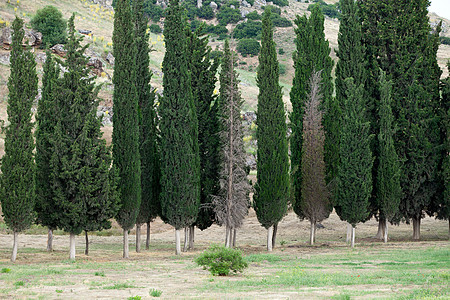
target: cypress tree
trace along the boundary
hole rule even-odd
[[[4,220],[9,229],[14,232],[14,241],[11,259],[12,263],[16,260],[18,244],[18,233],[30,227],[34,219],[35,191],[34,185],[35,175],[35,167],[33,154],[34,146],[31,117],[31,108],[37,93],[38,78],[36,72],[36,65],[33,54],[28,50],[23,50],[22,41],[24,37],[23,20],[16,17],[12,25],[12,48],[10,60],[11,71],[8,82],[8,102],[7,111],[9,124],[5,131],[5,153],[1,161],[0,196]]]
[[[243,140],[243,129],[241,117],[241,110],[243,103],[238,86],[239,83],[238,76],[234,69],[234,56],[230,49],[228,40],[226,40],[224,46],[224,53],[221,61],[220,82],[220,93],[218,105],[218,114],[220,122],[220,139],[221,153],[220,184],[221,188],[218,194],[213,197],[214,210],[219,224],[226,226],[226,232],[225,247],[232,247],[235,245],[236,233],[236,229],[241,226],[249,208],[249,194],[251,187],[247,178],[247,173],[245,169],[245,152]]]
[[[213,208],[211,195],[217,195],[220,189],[219,180],[220,165],[219,130],[219,120],[217,114],[217,98],[214,94],[215,85],[217,80],[216,75],[219,63],[219,59],[211,60],[211,49],[208,45],[209,40],[207,36],[202,35],[203,25],[194,32],[187,30],[188,40],[188,61],[190,62],[191,82],[193,97],[196,108],[198,123],[198,138],[200,162],[200,207],[197,219],[191,226],[189,232],[189,248],[193,248],[194,226],[197,226],[200,230],[204,230],[211,226],[215,220],[215,214]]]
[[[152,75],[149,68],[149,44],[148,46],[149,35],[147,32],[147,24],[148,20],[143,11],[143,0],[133,1],[134,28],[137,53],[135,60],[136,72],[136,88],[139,107],[140,149],[139,149],[141,160],[141,191],[142,191],[140,208],[136,220],[136,251],[140,253],[140,230],[142,224],[147,224],[147,236],[146,247],[147,251],[149,247],[150,229],[150,222],[154,220],[157,216],[161,214],[161,205],[159,200],[160,186],[159,182],[160,178],[159,153],[158,154],[157,141],[156,112],[154,106],[155,98],[155,94],[151,87],[150,82]]]
[[[363,86],[356,87],[352,78],[347,78],[345,82],[347,86],[347,96],[344,102],[342,113],[342,124],[340,138],[339,164],[337,182],[336,200],[335,204],[341,211],[340,218],[352,225],[352,235],[351,244],[354,248],[355,232],[356,224],[366,220],[369,213],[369,200],[372,189],[372,168],[373,160],[370,145],[372,136],[370,134],[370,124],[366,121],[365,112],[365,102],[363,96]]]
[[[363,14],[363,29],[367,46],[370,50],[370,60],[375,61],[393,82],[392,97],[392,108],[395,120],[398,127],[394,138],[396,151],[402,163],[402,171],[401,182],[403,197],[400,203],[400,212],[395,222],[413,220],[413,239],[420,239],[420,221],[424,214],[424,210],[428,207],[438,191],[438,167],[441,155],[439,153],[441,139],[439,131],[439,116],[435,113],[439,99],[439,78],[441,73],[436,60],[436,53],[438,46],[438,37],[439,28],[434,34],[430,34],[431,30],[429,23],[427,8],[430,2],[424,0],[383,2],[372,0],[360,2]]]
[[[301,160],[303,140],[302,141],[303,127],[304,107],[307,100],[308,86],[309,80],[313,70],[321,71],[322,95],[322,100],[321,109],[325,111],[322,122],[325,130],[325,152],[324,156],[326,167],[326,175],[327,184],[335,182],[332,180],[336,177],[339,139],[337,128],[338,128],[338,105],[332,96],[333,92],[333,85],[331,75],[333,64],[330,54],[329,44],[324,35],[324,18],[319,7],[315,6],[312,11],[309,20],[305,15],[301,17],[297,16],[295,22],[297,26],[295,30],[296,36],[296,50],[293,55],[295,72],[290,97],[292,105],[292,111],[290,118],[292,133],[290,137],[291,157],[291,173],[293,189],[293,209],[298,216],[302,217],[300,201],[301,197],[301,184],[302,180],[301,173]]]
[[[99,230],[111,227],[109,219],[114,217],[117,208],[116,203],[116,194],[114,184],[111,180],[109,168],[111,163],[111,156],[100,131],[101,122],[96,116],[98,103],[96,100],[98,88],[95,87],[94,78],[89,75],[90,71],[87,66],[88,58],[83,54],[87,46],[80,47],[82,38],[75,37],[74,14],[69,20],[68,24],[69,32],[66,61],[58,62],[67,70],[62,77],[55,82],[53,95],[55,99],[55,113],[56,125],[50,142],[52,153],[50,160],[52,189],[54,212],[53,216],[58,219],[58,227],[70,233],[70,259],[75,259],[75,236],[83,231]]]
[[[379,124],[380,130],[378,135],[379,151],[379,165],[377,171],[377,198],[380,215],[380,220],[384,220],[384,242],[387,242],[388,232],[387,221],[392,219],[398,211],[400,199],[402,195],[400,183],[400,162],[396,153],[394,145],[394,131],[393,116],[391,108],[391,96],[392,82],[386,80],[385,72],[381,72],[380,79],[380,89],[381,101],[379,111]]]
[[[135,224],[141,201],[141,164],[139,150],[139,128],[138,99],[137,95],[135,61],[137,54],[136,41],[134,35],[134,27],[130,4],[128,0],[117,0],[115,11],[113,38],[113,49],[115,60],[113,81],[114,87],[113,102],[114,100],[113,131],[112,137],[113,149],[113,158],[114,166],[117,170],[119,178],[118,184],[120,196],[120,209],[116,217],[116,219],[123,230],[123,258],[129,258],[128,236],[128,232]]]
[[[303,215],[311,222],[310,237],[310,244],[313,245],[315,241],[315,233],[316,223],[328,218],[333,208],[329,199],[329,193],[326,185],[325,178],[324,147],[325,136],[322,124],[322,112],[319,107],[321,99],[320,82],[320,72],[313,72],[310,81],[310,92],[305,107],[305,113],[303,122],[302,169],[302,191],[301,206]]]
[[[257,77],[257,82],[259,90],[257,112],[257,139],[258,143],[257,156],[257,181],[254,198],[254,207],[258,220],[263,227],[268,229],[267,250],[272,251],[273,226],[281,221],[287,210],[287,203],[289,192],[289,170],[288,149],[286,133],[287,129],[285,112],[281,88],[279,84],[279,72],[271,19],[271,12],[268,8],[264,13],[262,24],[262,45],[259,57],[259,67]]]
[[[36,153],[35,157],[36,167],[36,180],[35,184],[36,190],[36,201],[35,210],[37,214],[37,218],[36,222],[48,228],[47,251],[52,251],[53,230],[57,229],[58,225],[58,220],[52,215],[54,206],[52,193],[51,172],[50,160],[52,153],[50,140],[53,133],[56,122],[55,116],[56,112],[53,93],[55,88],[56,82],[59,76],[59,69],[52,57],[51,53],[48,49],[46,52],[46,60],[43,67],[42,92],[41,98],[38,104],[36,117],[37,123],[36,134]]]
[[[163,68],[164,76],[163,80],[164,92],[159,109],[161,119],[160,123],[161,139],[161,198],[162,214],[169,224],[175,227],[176,233],[176,254],[181,254],[180,238],[180,229],[193,224],[197,218],[200,198],[200,165],[198,147],[198,124],[195,105],[192,94],[190,73],[187,58],[187,43],[185,31],[186,24],[182,17],[183,11],[179,4],[178,0],[171,0],[167,11],[164,31],[166,46],[166,50],[163,62]]]

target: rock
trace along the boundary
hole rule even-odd
[[[46,53],[36,53],[35,55],[35,59],[36,63],[41,63],[41,64],[45,63],[46,59]]]
[[[87,35],[92,34],[92,31],[91,30],[79,29],[78,32],[82,34]]]
[[[218,6],[217,3],[216,3],[213,1],[209,4],[210,6],[213,10],[217,10]]]
[[[68,52],[64,49],[64,45],[60,44],[57,44],[50,48],[52,51],[54,53],[60,56],[66,56],[64,55]]]
[[[102,61],[98,58],[94,57],[91,57],[88,62],[87,65],[93,67],[93,68],[98,70],[102,70],[103,65]]]
[[[155,68],[152,68],[152,72],[154,75],[162,78],[163,76],[163,72]]]
[[[249,11],[246,9],[241,8],[240,10],[242,18],[245,18],[248,13],[249,15]]]
[[[30,39],[28,44],[32,46],[38,46],[42,44],[42,33],[32,30],[26,30],[25,32],[25,36]],[[31,42],[32,41],[34,42]]]
[[[34,46],[38,46],[42,44],[42,33],[33,30],[25,29],[25,34],[24,39],[21,43],[25,46],[27,45]],[[9,27],[7,27],[2,30],[1,40],[4,47],[4,48],[8,49],[12,42],[12,29]]]
[[[4,53],[0,54],[0,64],[9,65],[10,63],[10,53],[8,52],[6,53]]]
[[[242,119],[247,122],[248,126],[249,125],[256,121],[257,120],[257,116],[255,112],[251,111],[250,112],[246,112],[242,115]]]
[[[197,8],[201,8],[202,6],[202,0],[197,0]]]
[[[106,57],[106,61],[111,65],[114,65],[115,61],[115,59],[111,52],[110,51]]]
[[[230,5],[231,10],[232,9],[233,9],[237,8],[233,5]]]
[[[12,42],[12,36],[11,38],[12,29],[10,27],[7,27],[3,28],[1,37],[3,45],[10,45]]]
[[[255,155],[251,154],[248,154],[246,158],[246,166],[250,167],[250,169],[255,170],[257,167],[257,163]]]
[[[242,2],[242,6],[249,8],[252,6],[246,1],[244,0]]]

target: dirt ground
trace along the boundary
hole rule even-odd
[[[159,219],[151,224],[151,250],[134,253],[134,229],[130,236],[130,260],[122,259],[122,236],[90,236],[90,256],[84,256],[84,235],[77,236],[77,262],[74,267],[67,261],[68,255],[69,239],[67,235],[55,235],[54,240],[54,253],[45,252],[46,235],[19,235],[19,253],[15,266],[30,267],[45,270],[63,270],[71,267],[70,277],[67,272],[57,271],[54,275],[39,277],[39,275],[24,275],[23,281],[35,283],[13,290],[6,290],[2,295],[0,279],[0,299],[25,298],[64,299],[84,298],[109,299],[124,299],[136,295],[143,295],[143,299],[149,298],[149,289],[155,288],[163,291],[163,298],[182,298],[221,299],[225,298],[266,299],[289,299],[316,298],[327,299],[337,294],[335,290],[305,287],[295,292],[266,289],[248,291],[236,290],[229,293],[225,290],[214,291],[202,290],[202,286],[213,281],[220,284],[227,280],[232,282],[251,276],[274,276],[274,269],[262,263],[251,264],[247,273],[226,278],[215,278],[194,264],[193,259],[212,243],[224,243],[224,228],[215,225],[204,231],[195,230],[195,249],[178,257],[174,256],[174,229]],[[350,251],[345,241],[346,225],[333,213],[330,218],[322,222],[324,228],[317,230],[316,245],[312,247],[308,245],[309,222],[298,219],[291,211],[279,225],[277,245],[272,254],[287,257],[305,258],[318,254],[339,256]],[[448,236],[448,222],[436,220],[428,217],[423,220],[421,230],[421,241],[411,242],[412,226],[405,224],[390,227],[390,243],[384,244],[374,238],[377,232],[377,222],[373,219],[357,226],[356,251],[372,251],[376,249],[383,250],[440,247],[449,247]],[[252,254],[265,253],[266,230],[259,225],[253,209],[237,234],[237,246],[247,255]],[[4,267],[15,268],[9,261],[12,242],[12,235],[0,235],[0,269]],[[393,287],[382,287],[376,287],[378,297],[392,295]],[[127,288],[113,288],[116,283],[130,284]],[[105,270],[105,277],[93,276],[94,272]],[[365,290],[375,289],[373,286],[365,286]],[[354,291],[362,287],[350,286]],[[143,227],[142,238],[144,243],[145,231]]]

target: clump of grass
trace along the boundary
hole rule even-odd
[[[17,287],[24,286],[25,285],[24,281],[18,281],[14,283],[14,286]]]
[[[134,288],[136,287],[127,283],[119,283],[117,284],[112,285],[114,286],[109,286],[103,288],[105,289],[123,289],[130,288]]]
[[[62,293],[64,291],[62,290],[58,289],[54,291],[57,293]]]
[[[128,300],[140,300],[143,298],[140,296],[131,296],[133,297],[129,297]]]
[[[1,273],[8,273],[12,271],[11,269],[7,268],[2,268],[1,271]]]
[[[149,293],[151,295],[149,296],[156,297],[160,297],[162,293],[162,291],[155,289],[151,289]]]
[[[96,271],[95,274],[95,276],[98,276],[105,277],[105,275],[104,271]]]

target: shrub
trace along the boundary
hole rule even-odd
[[[286,74],[286,65],[282,64],[279,64],[279,74],[282,75]]]
[[[319,5],[324,15],[325,15],[331,18],[340,18],[340,14],[338,9],[338,5],[332,4],[328,4],[321,0],[315,2],[318,2],[314,4],[310,4],[307,9],[308,11],[312,11],[312,9],[315,5]]]
[[[450,38],[448,37],[440,37],[440,42],[441,44],[450,45]]]
[[[235,273],[243,271],[248,265],[244,260],[240,251],[235,249],[227,248],[218,245],[214,245],[204,252],[196,259],[196,263],[204,268],[209,270],[213,275],[226,276],[232,271]]]
[[[215,16],[213,9],[208,5],[204,5],[199,9],[197,11],[197,16],[200,18],[209,20],[214,18]]]
[[[206,30],[208,33],[212,33],[218,35],[224,34],[228,34],[228,29],[223,25],[219,25],[215,26],[211,25],[207,27]]]
[[[218,40],[224,40],[229,37],[228,36],[227,34],[220,34],[217,39]]]
[[[154,22],[158,22],[163,16],[164,14],[164,10],[161,6],[157,5],[152,0],[148,0],[144,2],[143,9],[144,13]]]
[[[281,15],[281,9],[279,7],[271,5],[270,5],[263,7],[264,10],[270,8],[273,15],[274,14]]]
[[[151,24],[149,27],[150,32],[157,34],[161,33],[162,31],[161,27],[159,25],[155,24]]]
[[[151,289],[149,293],[151,295],[149,296],[156,297],[160,297],[162,293],[162,291],[155,289]]]
[[[220,24],[222,25],[226,25],[232,23],[236,23],[241,20],[241,16],[240,11],[239,9],[233,9],[231,8],[226,6],[222,6],[217,14],[217,18]]]
[[[283,48],[279,48],[278,51],[279,55],[284,55],[285,53],[284,49]]]
[[[276,5],[280,6],[281,7],[286,6],[290,5],[289,4],[288,0],[272,0],[273,4]]]
[[[37,11],[35,16],[31,20],[31,25],[33,29],[42,33],[43,37],[43,41],[42,45],[45,46],[47,45],[51,47],[56,44],[62,44],[66,43],[66,22],[63,18],[62,13],[58,9],[53,6],[45,6],[45,7]]]
[[[216,59],[216,58],[220,60],[223,54],[223,52],[219,50],[214,50],[210,52],[210,59],[212,59],[212,60]]]
[[[288,27],[292,26],[292,22],[289,20],[285,18],[278,15],[272,14],[271,20],[272,19],[273,26],[278,27]]]
[[[251,55],[249,56],[254,56],[259,54],[260,48],[260,44],[257,40],[253,39],[242,39],[238,41],[237,50],[240,53],[244,56]]]
[[[254,11],[253,11],[247,14],[246,17],[249,20],[261,20],[261,14],[260,16],[256,10]]]
[[[252,7],[254,4],[255,0],[247,0],[247,1]]]
[[[241,23],[237,25],[233,31],[233,37],[237,39],[248,38],[254,38],[259,39],[261,38],[262,24],[261,22],[250,21],[246,21],[248,22]]]

